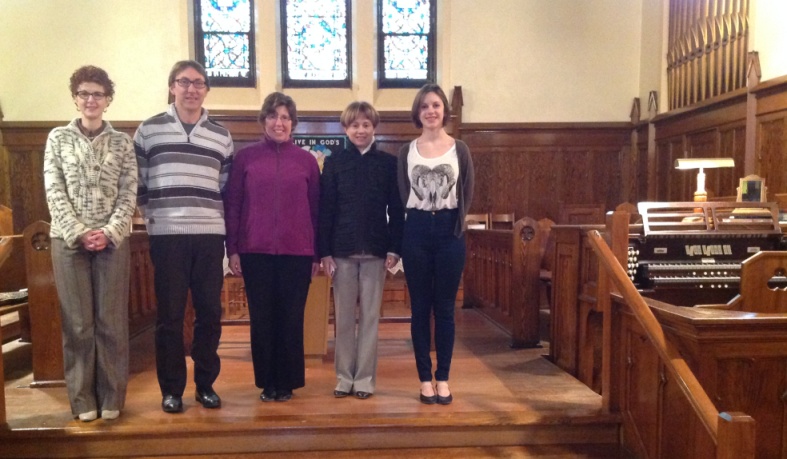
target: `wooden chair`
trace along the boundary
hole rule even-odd
[[[496,214],[490,214],[489,219],[490,229],[513,229],[515,219],[514,217],[514,213]]]
[[[468,229],[490,229],[489,214],[467,214],[465,220],[467,224]]]

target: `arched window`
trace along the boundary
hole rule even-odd
[[[210,78],[211,86],[238,87],[252,87],[256,86],[254,29],[253,12],[253,0],[194,0],[194,12],[196,60],[203,64]]]
[[[379,88],[402,87],[419,87],[426,83],[435,81],[436,31],[436,0],[378,0],[378,84]]]
[[[284,87],[351,87],[351,64],[350,39],[351,35],[350,0],[281,0],[282,58],[282,78]]]

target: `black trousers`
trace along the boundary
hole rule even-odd
[[[220,359],[217,352],[221,334],[221,294],[223,279],[224,235],[203,234],[199,235],[163,235],[150,237],[150,252],[155,271],[154,283],[158,306],[155,340],[158,379],[162,394],[182,396],[185,389],[187,374],[183,337],[184,315],[188,293],[191,289],[195,318],[191,356],[194,363],[194,378],[197,388],[204,389],[211,388],[220,371]]]
[[[311,280],[312,257],[306,256],[255,254],[240,254],[241,265],[249,307],[251,344],[255,383],[257,387],[269,390],[292,390],[305,386],[305,372],[303,334],[305,305]]]

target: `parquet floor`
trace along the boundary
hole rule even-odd
[[[418,402],[418,383],[409,337],[409,323],[387,323],[380,326],[378,377],[376,394],[366,401],[353,398],[337,399],[332,396],[335,380],[330,341],[328,356],[320,363],[311,363],[307,366],[306,387],[296,391],[292,401],[285,403],[261,403],[258,390],[253,384],[247,326],[225,326],[219,350],[222,358],[222,371],[214,387],[223,399],[222,409],[206,410],[193,400],[193,382],[189,382],[184,396],[185,412],[176,416],[160,411],[160,393],[156,380],[152,333],[145,333],[132,341],[132,365],[126,406],[118,420],[82,423],[73,419],[70,413],[65,388],[30,389],[31,376],[7,358],[6,398],[8,423],[12,433],[56,430],[78,435],[99,435],[106,433],[143,435],[167,429],[192,429],[196,434],[261,426],[286,430],[335,428],[351,430],[404,423],[411,427],[450,426],[512,426],[543,422],[564,425],[590,423],[603,417],[600,396],[543,358],[547,348],[516,350],[509,349],[507,335],[476,311],[457,309],[457,337],[450,381],[455,400],[450,406],[427,406]],[[469,457],[606,457],[602,455],[551,455],[549,447],[540,446],[547,453],[538,456],[512,455],[503,449],[495,450],[473,448],[461,450]],[[380,448],[396,447],[398,439],[391,438],[378,443]],[[402,457],[389,451],[362,457]],[[296,445],[282,445],[283,451],[297,450]],[[471,446],[460,440],[454,445],[459,448]],[[234,457],[275,457],[238,454]],[[192,455],[192,451],[184,450],[181,454]],[[411,444],[401,440],[402,448]],[[8,447],[0,442],[0,451]],[[325,457],[343,457],[326,453]],[[303,453],[303,457],[318,457]]]

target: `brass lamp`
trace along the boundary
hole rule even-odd
[[[734,167],[734,160],[731,158],[679,158],[675,160],[675,168],[680,170],[689,169],[699,169],[697,177],[697,189],[694,194],[694,202],[703,202],[707,201],[707,193],[705,189],[705,177],[704,169],[709,168],[719,168]]]

